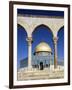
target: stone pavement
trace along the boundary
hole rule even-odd
[[[63,68],[59,69],[61,68],[57,69],[54,70],[52,68],[51,70],[49,69],[39,70],[35,69],[31,70],[27,70],[23,69],[18,71],[17,74],[17,79],[20,80],[39,80],[43,79],[41,80],[46,79],[54,79],[58,78],[56,79],[60,78],[64,78],[64,69]]]

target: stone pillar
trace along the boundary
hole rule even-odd
[[[56,37],[52,38],[54,39],[54,68],[57,68],[57,42],[58,38]]]
[[[31,58],[32,54],[31,56],[32,48],[31,50],[32,46],[32,37],[29,37],[26,39],[28,43],[28,69],[31,69],[32,67],[31,61],[32,57]]]

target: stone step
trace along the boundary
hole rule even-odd
[[[49,72],[43,71],[45,72],[39,71],[35,72],[31,71],[33,72],[24,72],[18,73],[18,80],[34,80],[38,79],[36,80],[41,79],[49,79],[62,78],[64,77],[64,72],[62,71],[55,71]]]
[[[53,79],[58,78],[63,78],[63,75],[59,76],[60,75],[56,76],[58,75],[53,76],[47,75],[42,76],[44,75],[40,76],[42,75],[38,76],[31,76],[23,77],[23,76],[19,79],[22,80],[30,80],[43,79],[51,79],[55,78]]]

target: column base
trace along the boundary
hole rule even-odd
[[[54,66],[54,69],[57,69],[57,66]]]
[[[32,71],[32,66],[30,66],[29,68],[28,66],[28,71]]]

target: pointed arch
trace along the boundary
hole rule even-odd
[[[28,34],[26,30],[21,24],[17,24],[17,28],[21,27],[22,28],[24,29],[28,37]]]
[[[35,48],[37,44],[38,44],[42,41],[46,42],[46,43],[50,44],[50,45],[52,49],[53,52],[54,43],[53,45],[53,34],[51,30],[47,25],[41,24],[39,25],[33,30],[32,35],[33,40],[32,49],[33,54],[35,49]]]
[[[64,59],[64,26],[62,26],[59,30],[57,34],[58,38],[57,45],[58,59],[58,60],[63,61]]]
[[[63,26],[61,26],[57,33],[57,37],[59,32],[59,31],[64,28],[64,24]]]
[[[17,65],[18,68],[21,67],[20,64],[21,61],[26,59],[28,56],[28,50],[26,38],[27,38],[27,33],[25,29],[24,30],[24,26],[23,28],[22,26],[18,24],[17,31],[17,62],[18,60]],[[23,65],[23,64],[22,63],[22,65]]]
[[[44,24],[40,24],[36,26],[35,27],[32,33],[38,28],[42,26],[46,27],[47,29],[48,27],[48,31],[49,29],[53,36],[53,33],[49,26]]]

